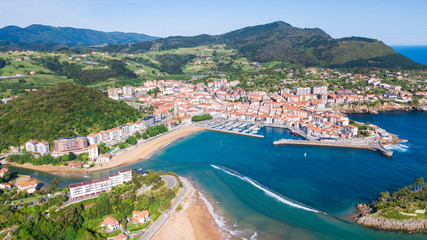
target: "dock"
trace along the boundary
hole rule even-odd
[[[223,130],[212,128],[203,128],[206,130],[218,132],[228,133],[233,134],[245,136],[260,138],[264,138],[264,136],[263,135],[247,133],[232,131],[227,130]]]
[[[327,141],[304,140],[303,140],[282,139],[277,141],[273,142],[274,145],[302,145],[317,146],[332,147],[355,148],[368,149],[381,152],[383,154],[390,157],[393,155],[393,151],[390,150],[385,148],[380,144],[382,143],[371,141],[353,141],[349,140]]]

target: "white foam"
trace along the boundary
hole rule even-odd
[[[384,147],[387,148],[387,149],[396,151],[401,152],[406,152],[410,151],[409,146],[407,145],[401,144],[403,143],[399,143],[395,145],[388,145]]]
[[[216,169],[224,172],[232,176],[234,176],[240,179],[249,183],[259,189],[263,191],[266,195],[275,199],[280,202],[290,206],[312,212],[319,213],[320,211],[310,208],[294,202],[283,197],[275,193],[258,183],[248,177],[239,175],[231,172],[221,167],[214,165],[209,165],[212,167]]]
[[[244,231],[229,229],[228,227],[223,216],[219,216],[219,215],[215,213],[214,208],[212,205],[203,194],[199,192],[199,197],[204,201],[206,206],[207,206],[209,212],[214,219],[219,228],[225,232],[228,233],[226,239],[230,239],[233,236],[239,237],[243,240],[247,240],[245,238],[241,237],[241,235],[243,232]],[[235,227],[237,226],[237,223],[236,223],[232,226]],[[256,238],[253,238],[253,240],[256,240]]]

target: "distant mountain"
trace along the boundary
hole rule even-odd
[[[50,43],[61,44],[71,46],[92,46],[101,45],[120,44],[124,44],[148,41],[158,39],[158,37],[149,36],[144,34],[116,32],[105,32],[93,30],[67,27],[57,27],[34,24],[24,28],[16,26],[7,26],[1,29],[0,30],[0,40],[6,40],[15,42],[30,43]]]
[[[194,47],[202,45],[221,44],[226,44],[227,47],[237,49],[240,54],[254,61],[265,62],[276,60],[303,64],[307,66],[342,67],[358,67],[358,65],[365,67],[374,67],[416,69],[423,69],[427,68],[425,65],[417,63],[395,52],[392,48],[377,40],[358,37],[351,37],[338,39],[334,39],[322,30],[318,28],[298,28],[284,22],[279,21],[263,25],[248,27],[220,35],[201,35],[190,37],[184,37],[180,36],[164,38],[146,42],[127,45],[112,45],[104,47],[103,50],[113,52],[142,52],[150,50],[165,50],[183,47]],[[405,64],[401,65],[402,60]]]

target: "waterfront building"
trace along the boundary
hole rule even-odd
[[[90,196],[97,195],[102,192],[106,192],[110,191],[113,186],[119,185],[125,182],[132,181],[132,170],[128,168],[128,169],[119,170],[117,174],[110,175],[106,178],[89,181],[81,182],[77,183],[69,184],[70,195],[71,199],[78,199]]]
[[[27,191],[28,193],[32,193],[37,190],[36,189],[36,188],[38,184],[35,180],[32,179],[28,181],[20,184],[18,184],[17,189],[18,187],[18,191]]]
[[[88,147],[88,142],[86,137],[84,136],[79,136],[77,137],[72,137],[59,139],[55,139],[54,142],[54,152],[57,153],[79,152],[87,151]]]
[[[98,149],[97,145],[93,145],[95,144],[91,145],[88,147],[89,155],[89,159],[97,159],[99,155],[98,153]]]
[[[107,153],[100,156],[100,162],[103,163],[107,163],[112,159],[112,155],[109,153]]]
[[[0,177],[3,178],[5,173],[10,171],[9,170],[8,168],[2,168],[0,171]]]
[[[42,140],[44,141],[39,142],[35,140],[31,139],[25,143],[25,147],[27,152],[31,152],[43,154],[49,154],[50,152],[50,146],[49,142]]]

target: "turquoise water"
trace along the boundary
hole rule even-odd
[[[427,65],[427,46],[392,46],[393,49],[397,52],[417,62]]]
[[[231,239],[251,238],[258,239],[427,239],[427,235],[380,231],[358,226],[349,221],[357,203],[367,203],[383,191],[392,191],[400,187],[413,183],[414,179],[421,176],[427,177],[427,156],[426,140],[427,130],[423,127],[427,121],[427,112],[406,112],[372,115],[354,115],[350,118],[363,122],[368,121],[379,125],[389,131],[409,140],[394,147],[394,156],[390,158],[369,150],[299,146],[273,146],[272,142],[283,137],[294,138],[286,130],[274,128],[262,128],[265,139],[260,139],[215,132],[202,132],[179,141],[156,154],[149,160],[130,165],[133,168],[145,168],[176,172],[187,177],[197,185],[214,206],[217,219]],[[53,176],[48,174],[29,170],[17,169],[22,173],[30,174],[47,182]],[[62,185],[83,180],[69,176],[60,180]],[[116,170],[90,175],[85,179],[98,178]]]

